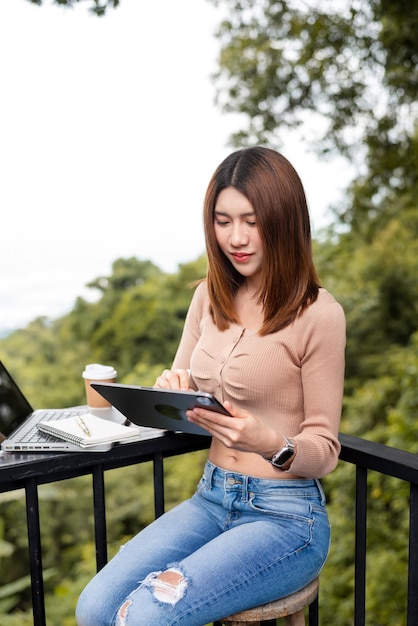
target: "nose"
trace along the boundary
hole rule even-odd
[[[234,223],[231,232],[230,240],[231,244],[234,248],[240,247],[248,243],[248,235],[245,224],[240,223]]]

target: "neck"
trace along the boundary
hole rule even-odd
[[[259,281],[248,279],[246,279],[241,288],[242,292],[242,295],[244,295],[248,298],[254,300],[258,300],[258,294],[260,287]]]

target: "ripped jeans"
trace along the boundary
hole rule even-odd
[[[303,587],[318,575],[326,559],[329,548],[330,532],[323,490],[318,480],[267,480],[223,470],[207,462],[204,473],[193,497],[161,516],[127,543],[119,552],[89,583],[80,596],[76,612],[77,626],[202,626],[238,611],[283,597]]]

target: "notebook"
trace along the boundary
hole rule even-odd
[[[37,427],[38,422],[42,421],[59,420],[85,414],[88,410],[87,406],[64,409],[40,409],[34,410],[29,402],[2,362],[0,360],[0,435],[1,449],[8,452],[80,452],[80,448],[77,444],[61,440],[53,436],[40,432]],[[111,448],[112,444],[106,443],[89,449],[92,451],[105,451]],[[144,429],[137,439],[146,438],[156,435],[149,429]]]
[[[101,418],[89,413],[65,419],[46,421],[40,421],[37,425],[38,430],[69,442],[74,443],[83,448],[90,448],[101,444],[117,442],[129,439],[136,438],[141,431],[140,427],[134,426],[129,426]]]
[[[199,406],[225,414],[230,415],[212,394],[199,391],[179,391],[119,384],[115,383],[91,383],[92,387],[97,391],[133,423],[143,426],[210,436],[209,432],[187,420],[186,411],[194,407]]]

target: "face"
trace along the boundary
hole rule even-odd
[[[214,217],[214,228],[216,239],[222,251],[239,273],[249,279],[256,279],[260,276],[263,260],[263,248],[257,225],[255,212],[247,198],[241,193],[232,187],[228,187],[220,192],[215,208]]]

